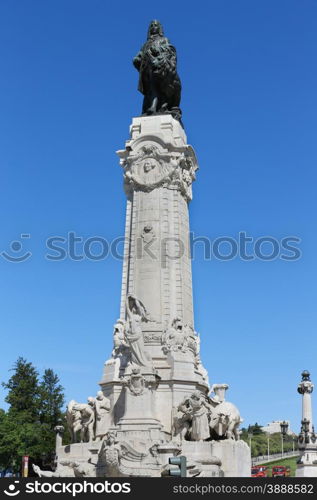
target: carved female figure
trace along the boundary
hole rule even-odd
[[[110,422],[109,421],[109,414],[111,406],[109,399],[105,397],[102,391],[98,391],[95,401],[96,424],[95,433],[96,438],[101,440],[108,430]]]
[[[209,422],[208,420],[209,408],[203,396],[199,391],[195,391],[186,401],[188,408],[192,421],[190,435],[190,440],[195,441],[202,441],[207,439],[210,437]]]
[[[126,303],[126,308],[128,320],[128,326],[125,332],[126,340],[130,348],[131,354],[131,362],[138,366],[149,367],[153,366],[151,360],[145,351],[142,327],[142,321],[147,321],[147,314],[144,306],[134,295],[128,295]]]

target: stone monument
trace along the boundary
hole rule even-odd
[[[298,439],[298,446],[300,453],[300,457],[297,463],[296,477],[317,477],[317,437],[314,430],[312,414],[311,396],[314,386],[310,379],[310,373],[306,370],[302,372],[302,380],[298,386],[298,391],[302,396],[302,411],[301,430]]]
[[[127,200],[120,317],[114,325],[112,355],[105,363],[99,391],[96,397],[89,397],[87,403],[69,402],[67,412],[67,422],[72,438],[71,445],[62,445],[60,439],[56,448],[56,476],[157,477],[168,474],[170,457],[180,454],[187,456],[187,475],[203,477],[236,476],[250,476],[251,462],[249,446],[239,438],[240,413],[236,407],[225,400],[227,384],[214,384],[210,387],[207,374],[200,357],[200,338],[194,328],[188,206],[192,198],[192,183],[195,179],[198,165],[194,150],[188,143],[181,121],[180,101],[181,85],[176,69],[176,51],[164,34],[159,21],[151,21],[147,41],[132,62],[139,72],[139,89],[144,95],[142,115],[133,119],[130,128],[130,136],[124,148],[118,152],[122,169]]]

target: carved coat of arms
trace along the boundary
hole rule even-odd
[[[133,368],[132,373],[129,378],[127,382],[130,392],[136,396],[140,395],[144,392],[145,384],[145,380],[141,373],[139,368]]]

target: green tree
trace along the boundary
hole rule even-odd
[[[38,373],[34,366],[23,358],[19,357],[12,369],[13,373],[8,382],[2,382],[2,386],[9,391],[5,399],[9,406],[8,412],[1,417],[0,422],[0,450],[1,464],[4,468],[11,467],[18,471],[21,465],[21,459],[23,455],[38,456],[41,445],[40,438],[39,406],[40,396]]]
[[[46,369],[41,380],[35,367],[21,356],[14,365],[13,374],[7,383],[2,383],[3,387],[9,391],[5,399],[10,406],[7,412],[0,410],[0,465],[4,468],[11,467],[18,472],[21,467],[21,460],[23,455],[29,455],[31,461],[42,465],[50,462],[55,448],[55,440],[54,427],[63,415],[61,409],[64,403],[63,389],[59,382],[58,376],[50,369]]]
[[[264,434],[261,427],[258,423],[253,424],[255,425],[250,426],[249,425],[248,432],[251,432],[254,436],[262,434]]]
[[[5,470],[9,467],[13,468],[16,473],[21,470],[22,455],[28,455],[32,461],[41,461],[42,448],[41,435],[41,428],[39,423],[30,423],[11,416],[8,412],[0,423],[0,464]]]
[[[60,384],[59,378],[52,369],[46,369],[42,378],[40,385],[40,394],[39,417],[41,424],[42,460],[48,464],[52,458],[52,451],[55,447],[55,439],[54,428],[63,418],[62,407],[65,401],[64,397],[63,388]]]
[[[46,369],[43,376],[40,386],[40,420],[41,422],[49,425],[52,430],[62,417],[62,408],[65,402],[63,388],[60,384],[59,378],[52,369]]]
[[[38,377],[38,373],[34,366],[23,358],[19,357],[13,368],[14,373],[13,374],[7,383],[3,382],[2,386],[9,391],[5,399],[6,402],[10,405],[9,412],[12,417],[15,414],[22,416],[24,421],[33,422],[38,419],[40,397],[40,393]]]
[[[268,435],[262,431],[259,433],[252,433],[251,444],[251,448],[252,458],[261,455],[267,455],[268,451],[268,439],[269,441],[269,445],[270,455],[282,452],[282,437],[281,433],[275,433]],[[284,452],[291,451],[293,450],[293,436],[286,435],[283,439],[283,448]],[[241,437],[249,446],[250,442],[249,434],[256,426],[259,427],[257,423],[253,426],[249,426],[248,430],[247,428],[242,428]],[[294,444],[295,449],[297,449],[297,441],[295,441]]]

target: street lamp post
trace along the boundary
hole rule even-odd
[[[293,455],[295,452],[295,436],[293,436],[292,440],[293,438]]]
[[[267,459],[269,462],[270,454],[270,435],[271,434],[267,433]]]
[[[249,429],[248,434],[249,442],[249,444],[251,456],[252,459],[252,439],[253,435],[252,430]]]
[[[282,453],[282,458],[284,455],[284,438],[286,435],[288,427],[288,423],[284,420],[284,421],[280,423],[281,431],[281,435]]]

